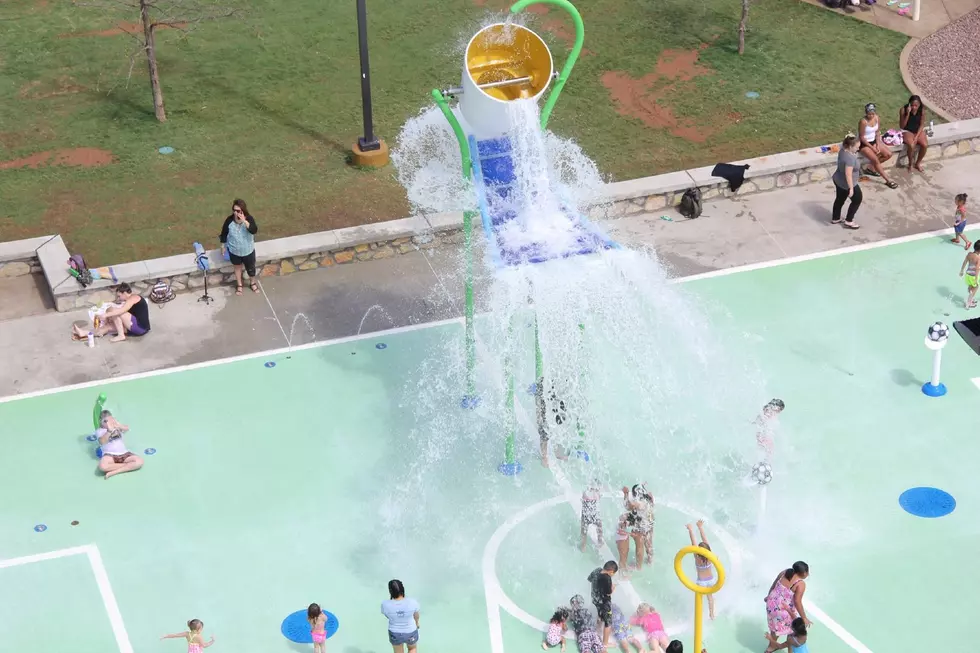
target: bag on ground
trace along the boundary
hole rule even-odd
[[[151,290],[150,295],[150,300],[157,304],[164,304],[174,299],[175,294],[168,283],[164,281],[158,281]]]
[[[698,217],[702,214],[702,194],[699,188],[693,188],[685,191],[680,200],[679,211],[681,215],[692,220]]]

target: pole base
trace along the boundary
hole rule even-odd
[[[591,462],[588,452],[581,450],[575,450],[575,455],[586,462]]]
[[[481,401],[480,397],[476,395],[465,395],[461,401],[461,407],[465,409],[469,409],[471,410],[476,408],[480,405]]]
[[[516,461],[512,463],[501,463],[497,468],[500,473],[506,476],[515,476],[522,472],[523,468],[520,462]]]
[[[372,168],[380,168],[386,166],[390,161],[388,145],[383,140],[378,139],[376,149],[362,149],[361,142],[356,142],[352,147],[351,163],[356,166]],[[373,144],[364,143],[363,147],[368,148],[373,147]]]
[[[944,396],[947,392],[947,388],[942,382],[937,385],[932,385],[931,382],[926,382],[922,387],[922,392],[926,395],[932,397],[939,397]]]

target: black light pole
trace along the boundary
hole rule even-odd
[[[363,119],[363,136],[358,138],[359,149],[363,152],[375,151],[381,148],[381,144],[374,134],[369,65],[367,33],[366,0],[356,0],[359,51],[360,63]]]

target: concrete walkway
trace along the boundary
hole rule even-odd
[[[152,333],[147,337],[114,344],[102,339],[93,350],[69,339],[70,324],[86,315],[45,311],[34,280],[29,277],[1,281],[0,350],[4,352],[4,365],[0,367],[0,397],[320,341],[461,316],[463,292],[459,250],[429,250],[392,258],[263,279],[261,293],[235,297],[231,288],[211,290],[216,302],[205,306],[195,294],[183,294],[162,307],[151,306]],[[925,174],[895,173],[900,189],[891,191],[876,181],[864,183],[865,201],[857,217],[863,228],[852,232],[828,223],[834,193],[830,184],[802,186],[707,203],[701,218],[687,221],[671,211],[672,222],[661,219],[662,213],[621,218],[605,225],[626,246],[653,249],[677,277],[810,254],[946,228],[953,211],[952,197],[961,191],[980,199],[979,155],[927,162]],[[950,244],[952,259],[961,256]]]
[[[846,12],[844,10],[827,8],[822,0],[802,0],[810,4],[846,15],[894,31],[916,38],[924,38],[976,8],[980,6],[980,0],[921,0],[920,17],[919,21],[912,21],[910,5],[910,15],[902,16],[898,14],[900,2],[889,6],[886,0],[878,0],[874,5],[868,5],[862,0],[860,5],[853,7],[854,11]],[[902,0],[903,4],[912,0]]]

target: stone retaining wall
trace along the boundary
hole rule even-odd
[[[0,261],[0,278],[4,278],[24,276],[32,274],[40,274],[42,270],[39,260],[35,257],[28,257],[15,260]]]
[[[297,272],[385,258],[442,245],[462,245],[462,213],[417,216],[374,224],[256,242],[258,273],[261,277],[281,276]],[[66,262],[70,254],[58,235],[0,244],[0,277],[43,272],[58,311],[69,311],[113,300],[113,282],[100,280],[85,290],[69,275]],[[609,184],[588,213],[595,218],[610,219],[677,206],[685,190],[695,186],[701,188],[705,200],[734,196],[725,180],[711,176],[712,165],[700,168]],[[820,147],[737,162],[750,164],[740,195],[811,183],[826,183],[835,170],[837,154]],[[168,281],[175,292],[198,291],[204,287],[204,274],[197,270],[193,253],[111,266],[119,282],[127,282],[143,293],[159,280]],[[980,119],[937,125],[925,162],[980,152]],[[223,259],[219,250],[207,252],[213,268],[208,274],[208,284],[216,286],[236,283],[231,265]]]

